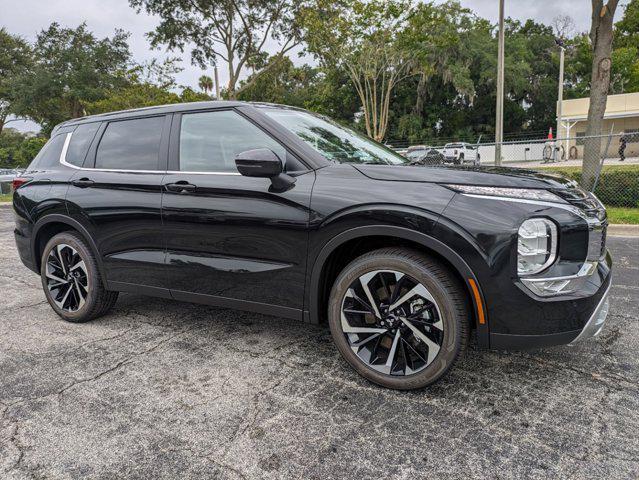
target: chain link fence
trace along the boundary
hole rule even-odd
[[[557,139],[530,139],[501,142],[501,162],[497,161],[497,146],[494,142],[484,143],[455,142],[444,145],[412,145],[402,148],[393,147],[400,153],[418,159],[421,152],[428,153],[428,163],[489,166],[500,165],[505,167],[530,169],[548,173],[560,174],[580,182],[583,170],[584,145],[590,140],[597,140],[601,145],[597,167],[593,170],[594,178],[594,192],[607,207],[639,208],[639,131],[590,137],[582,135]]]

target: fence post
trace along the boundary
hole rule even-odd
[[[611,141],[613,133],[614,123],[611,126],[611,127],[607,142],[605,151],[602,155],[601,162],[598,170],[596,173],[595,177],[591,191],[594,192],[596,188],[603,166],[605,159],[608,155],[608,151]],[[583,166],[582,169],[583,172]]]

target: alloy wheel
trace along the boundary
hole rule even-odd
[[[76,249],[67,244],[58,244],[51,249],[47,258],[45,270],[47,288],[51,298],[60,309],[69,312],[76,312],[84,306],[89,290],[89,279],[86,264]]]
[[[422,370],[432,363],[441,348],[444,336],[444,327],[439,306],[427,288],[409,275],[393,270],[375,270],[362,275],[352,282],[344,295],[341,308],[341,328],[351,348],[361,361],[371,368],[387,375],[400,376],[412,375]]]

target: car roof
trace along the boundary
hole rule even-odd
[[[187,111],[207,110],[219,108],[230,108],[249,105],[259,107],[265,107],[305,111],[296,107],[271,103],[259,102],[223,101],[202,101],[198,102],[179,103],[138,108],[111,112],[75,118],[61,123],[56,126],[54,130],[66,127],[87,123],[133,117],[137,117],[141,115],[159,115]]]

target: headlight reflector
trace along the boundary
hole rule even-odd
[[[541,189],[517,188],[496,187],[469,185],[447,184],[446,187],[464,194],[471,195],[477,195],[499,197],[503,197],[506,201],[508,198],[517,199],[539,201],[544,201],[558,203],[566,203],[561,197],[547,190]]]
[[[556,259],[557,243],[557,228],[553,222],[545,218],[531,218],[523,222],[518,231],[518,245],[517,268],[519,276],[532,275],[541,272],[553,263]]]

